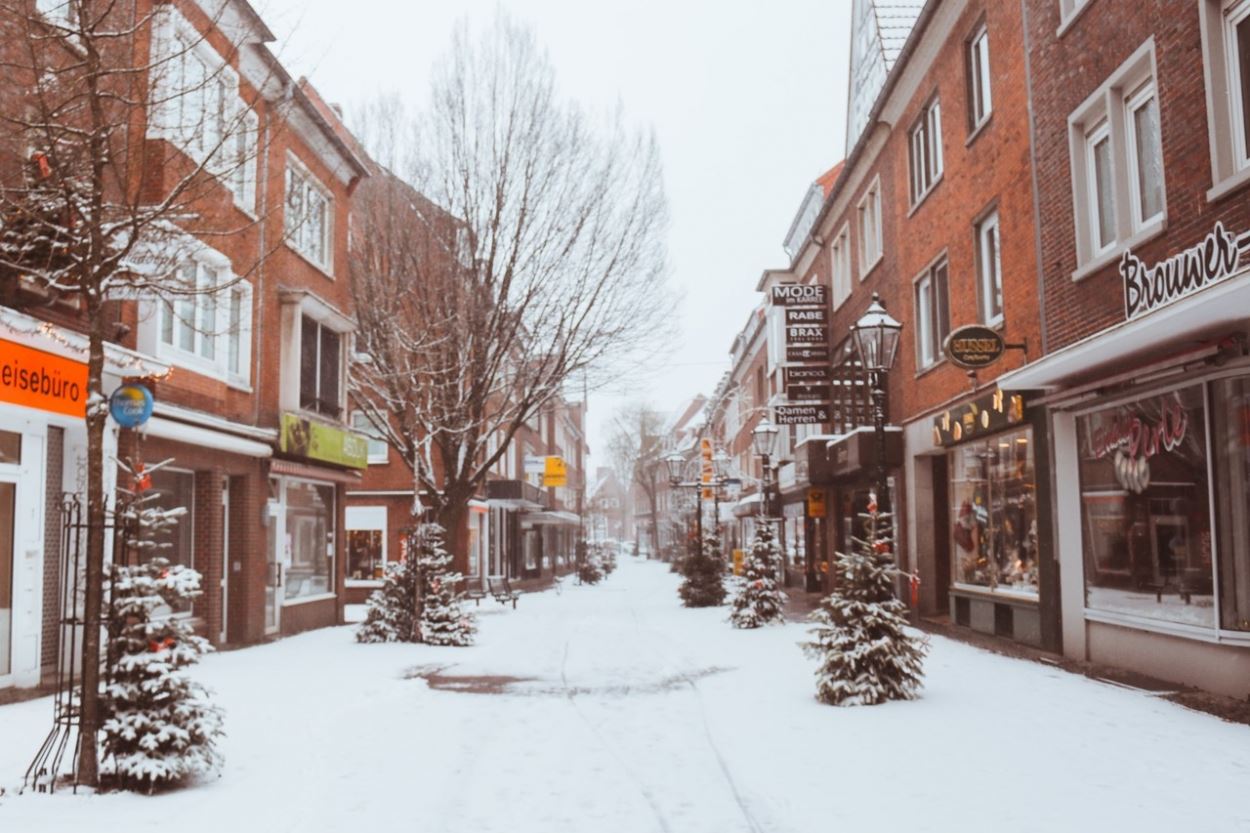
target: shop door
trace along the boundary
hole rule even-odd
[[[267,635],[276,633],[280,629],[281,601],[284,594],[283,574],[285,535],[285,527],[281,504],[279,501],[271,498],[267,505],[267,563],[265,589],[264,633]]]
[[[9,685],[36,685],[39,680],[39,644],[42,608],[42,534],[40,509],[43,495],[43,439],[37,435],[0,431],[0,688]]]
[[[949,591],[952,578],[951,553],[952,533],[950,523],[949,469],[947,455],[932,456],[932,478],[934,501],[933,513],[934,521],[934,576],[922,576],[922,581],[932,581],[935,589],[935,609],[923,613],[941,615],[949,612]]]
[[[222,544],[220,590],[220,597],[221,625],[219,635],[219,642],[224,644],[228,640],[228,579],[230,572],[230,540],[229,481],[224,479],[221,500],[221,516]]]

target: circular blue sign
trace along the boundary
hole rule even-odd
[[[126,384],[115,389],[110,398],[109,405],[110,413],[116,422],[123,428],[133,429],[147,422],[153,413],[154,398],[151,392],[146,386],[139,384]]]

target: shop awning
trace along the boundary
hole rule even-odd
[[[755,492],[740,499],[732,508],[733,515],[736,517],[744,517],[757,514],[763,502],[763,496],[761,492]]]
[[[270,474],[281,475],[287,475],[310,479],[357,485],[361,482],[361,474],[356,471],[347,471],[313,466],[282,459],[274,459],[270,466]]]
[[[1181,301],[1134,320],[1124,322],[1052,353],[1019,369],[1000,376],[997,385],[1004,390],[1055,390],[1112,372],[1129,361],[1146,363],[1160,357],[1161,347],[1174,352],[1186,346],[1195,346],[1199,341],[1216,339],[1236,329],[1243,329],[1250,312],[1250,281],[1243,272]]]
[[[197,447],[204,448],[256,458],[267,458],[273,455],[273,446],[265,443],[224,432],[191,425],[162,417],[153,416],[140,429],[144,436],[174,441]]]
[[[528,513],[522,516],[522,526],[538,526],[542,525],[553,526],[578,526],[581,522],[580,516],[572,512],[553,510]]]

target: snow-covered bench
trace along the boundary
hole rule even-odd
[[[494,576],[487,579],[490,594],[501,604],[506,604],[510,602],[515,610],[519,595],[511,587],[507,576]]]

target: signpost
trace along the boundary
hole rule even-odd
[[[804,325],[813,324],[826,325],[828,321],[828,310],[824,307],[817,307],[813,308],[785,308],[785,321],[787,325]]]
[[[784,383],[787,387],[794,385],[826,384],[832,381],[832,369],[827,365],[801,365],[799,366],[787,366],[783,368]]]
[[[154,407],[154,398],[149,388],[144,385],[135,383],[126,383],[115,389],[109,399],[109,412],[121,428],[133,429],[145,424],[152,415]]]
[[[981,325],[968,325],[957,329],[950,333],[943,345],[944,354],[955,365],[968,370],[974,370],[986,367],[992,364],[1002,356],[1007,346],[1002,336],[997,330]]]
[[[544,488],[563,487],[567,485],[567,469],[565,461],[560,456],[546,456],[545,460],[542,484]]]
[[[826,363],[830,361],[831,355],[828,345],[808,346],[786,346],[786,362],[819,362]]]
[[[779,284],[772,287],[771,302],[773,306],[825,306],[827,302],[827,287],[822,284]]]
[[[798,425],[827,423],[831,421],[830,410],[828,404],[806,404],[777,406],[773,407],[774,415],[774,423],[780,425]]]
[[[823,325],[786,326],[786,345],[805,344],[812,344],[827,345],[828,335],[827,327]]]
[[[820,385],[791,385],[786,387],[786,397],[793,402],[817,402],[826,403],[831,400],[831,386],[827,384]]]

